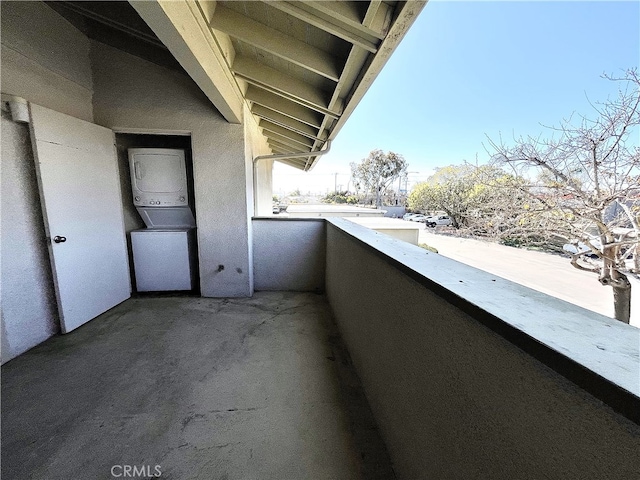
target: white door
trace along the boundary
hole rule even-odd
[[[119,175],[113,132],[108,129],[30,103],[30,127],[46,232],[48,239],[62,332],[69,332],[130,297],[131,290]]]

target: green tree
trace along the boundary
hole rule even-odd
[[[381,150],[372,150],[367,158],[363,159],[360,163],[352,162],[350,165],[352,178],[356,192],[365,194],[373,194],[375,198],[376,207],[382,206],[382,198],[391,184],[407,171],[408,165],[403,156],[392,152],[385,153]]]
[[[519,188],[524,181],[508,174],[499,168],[488,166],[477,167],[469,164],[440,167],[427,181],[419,184],[413,189],[408,199],[408,205],[411,210],[434,211],[444,211],[450,216],[456,228],[464,228],[475,234],[500,237],[516,223],[525,206],[525,196]]]
[[[349,203],[349,196],[347,191],[342,191],[338,192],[331,192],[324,196],[321,201],[324,203],[336,204],[340,204]]]

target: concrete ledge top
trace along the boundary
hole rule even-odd
[[[311,216],[316,217],[332,217],[336,216],[341,217],[345,216],[354,217],[381,217],[387,212],[385,210],[341,204],[340,205],[328,204],[311,205],[309,204],[290,204],[287,208],[286,212],[293,217],[307,217]]]
[[[384,210],[356,206],[345,204],[290,204],[287,208],[287,212],[347,212],[372,213],[382,215],[387,212]]]
[[[287,215],[274,215],[272,216],[256,216],[252,217],[252,220],[257,221],[283,221],[288,222],[301,221],[324,222],[326,218],[318,217],[291,217]]]
[[[352,222],[369,228],[378,229],[401,230],[420,230],[419,224],[398,219],[383,217],[347,217],[347,220]]]
[[[634,327],[536,291],[518,284],[379,233],[342,218],[328,218],[327,222],[374,250],[409,276],[476,318],[485,317],[484,324],[511,340],[514,330],[525,334],[527,338],[523,346],[523,334],[513,343],[529,352],[535,351],[535,357],[563,375],[570,369],[574,374],[565,376],[607,403],[602,383],[612,384],[633,395],[633,408],[637,408],[640,397],[640,329]],[[561,356],[577,364],[558,368],[556,364],[563,361]],[[640,417],[639,412],[628,412],[636,422]]]

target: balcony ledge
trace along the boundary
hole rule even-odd
[[[640,330],[636,328],[488,273],[384,235],[340,218],[327,218],[327,222],[366,247],[411,278],[469,315],[549,367],[570,380],[634,422],[640,424]]]
[[[640,423],[640,330],[636,328],[488,273],[370,230],[345,219],[328,218],[327,222],[378,254],[382,258],[422,285],[440,296],[529,354],[578,385],[636,423]]]

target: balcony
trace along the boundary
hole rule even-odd
[[[342,219],[253,219],[255,296],[246,300],[159,296],[132,298],[72,334],[54,338],[6,364],[2,371],[2,473],[8,478],[112,478],[125,473],[124,467],[149,467],[139,478],[153,477],[156,464],[165,478],[445,479],[474,478],[635,478],[640,442],[639,330],[371,231]]]

